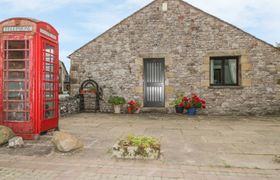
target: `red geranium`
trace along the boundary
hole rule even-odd
[[[132,106],[137,104],[137,102],[136,102],[132,100],[133,101],[128,102],[128,105]]]
[[[180,105],[182,104],[182,105],[184,104],[185,109],[194,108],[206,108],[206,101],[202,99],[198,98],[200,97],[195,94],[192,94],[192,97],[191,98],[183,97],[182,102]]]
[[[182,102],[178,105],[181,107],[183,107],[185,103],[183,102]]]

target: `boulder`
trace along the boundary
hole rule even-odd
[[[61,152],[69,152],[74,150],[79,149],[83,147],[83,143],[75,137],[70,134],[63,132],[55,132],[52,138],[52,141],[56,147],[57,150]]]
[[[8,141],[8,147],[11,148],[23,147],[24,146],[24,142],[22,137],[17,136],[12,138]]]
[[[11,131],[13,130],[5,126],[0,126],[0,145],[6,144],[9,140],[10,139],[14,137],[15,137],[15,135],[13,131]]]

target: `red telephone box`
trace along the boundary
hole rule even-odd
[[[39,134],[48,130],[58,128],[58,121],[59,117],[58,110],[59,74],[58,45],[58,33],[50,24],[33,19],[25,18],[12,18],[0,22],[0,124],[12,128],[15,133],[25,139],[35,139],[39,138]]]

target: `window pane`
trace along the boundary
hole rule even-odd
[[[211,84],[222,84],[222,60],[211,60]]]
[[[25,61],[9,61],[8,64],[8,68],[12,70],[13,69],[25,69]]]
[[[25,41],[23,40],[12,40],[14,41],[9,41],[8,46],[9,49],[25,49]]]
[[[8,59],[25,59],[25,51],[9,51],[8,54]]]
[[[45,92],[45,98],[48,99],[53,99],[54,97],[54,92]]]
[[[46,71],[53,72],[53,64],[46,63]]]
[[[50,45],[46,44],[46,48],[45,51],[49,53],[52,53],[53,55],[54,51],[54,47]]]
[[[45,89],[48,90],[53,90],[54,88],[54,84],[52,83],[45,83],[45,87],[46,85]]]
[[[25,72],[19,72],[21,71],[17,72],[8,72],[8,79],[11,80],[20,79],[24,79],[25,77]],[[7,79],[6,76],[6,72],[5,75],[5,79]]]
[[[46,110],[51,109],[55,108],[54,107],[54,102],[52,101],[48,101],[50,102],[46,102],[45,108]]]
[[[8,103],[8,109],[11,110],[25,110],[26,109],[25,104],[26,103],[10,103],[12,102]]]
[[[46,119],[50,119],[54,117],[54,111],[52,110],[49,110],[45,111],[45,117]]]
[[[24,118],[25,113],[19,112],[8,112],[8,119],[11,120],[20,121],[24,121],[25,120],[25,116]]]
[[[8,92],[8,100],[25,100],[25,93],[23,92]]]
[[[8,82],[8,89],[11,90],[24,90],[25,88],[24,84],[25,86],[25,83],[23,82]],[[5,88],[7,88],[7,83],[5,83]]]
[[[46,61],[49,62],[53,62],[54,60],[54,56],[50,54],[46,53]]]
[[[237,64],[236,59],[228,59],[230,60],[226,60],[225,63],[224,67],[225,69],[224,68],[225,80],[225,84],[236,84],[237,82]]]
[[[50,80],[54,80],[53,75],[54,74],[50,73],[46,72],[45,75],[45,80],[50,81]]]

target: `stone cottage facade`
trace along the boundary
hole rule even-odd
[[[105,109],[106,100],[112,95],[122,95],[128,100],[136,99],[141,101],[147,107],[164,107],[168,109],[173,109],[172,101],[176,98],[176,94],[181,93],[188,95],[196,93],[207,101],[207,109],[200,112],[206,114],[230,115],[263,114],[272,114],[279,113],[280,105],[280,51],[269,44],[247,33],[232,25],[202,11],[181,0],[154,0],[153,2],[124,20],[82,47],[69,56],[71,60],[71,94],[78,94],[81,83],[90,77],[96,81],[103,89],[105,102],[101,109]]]

